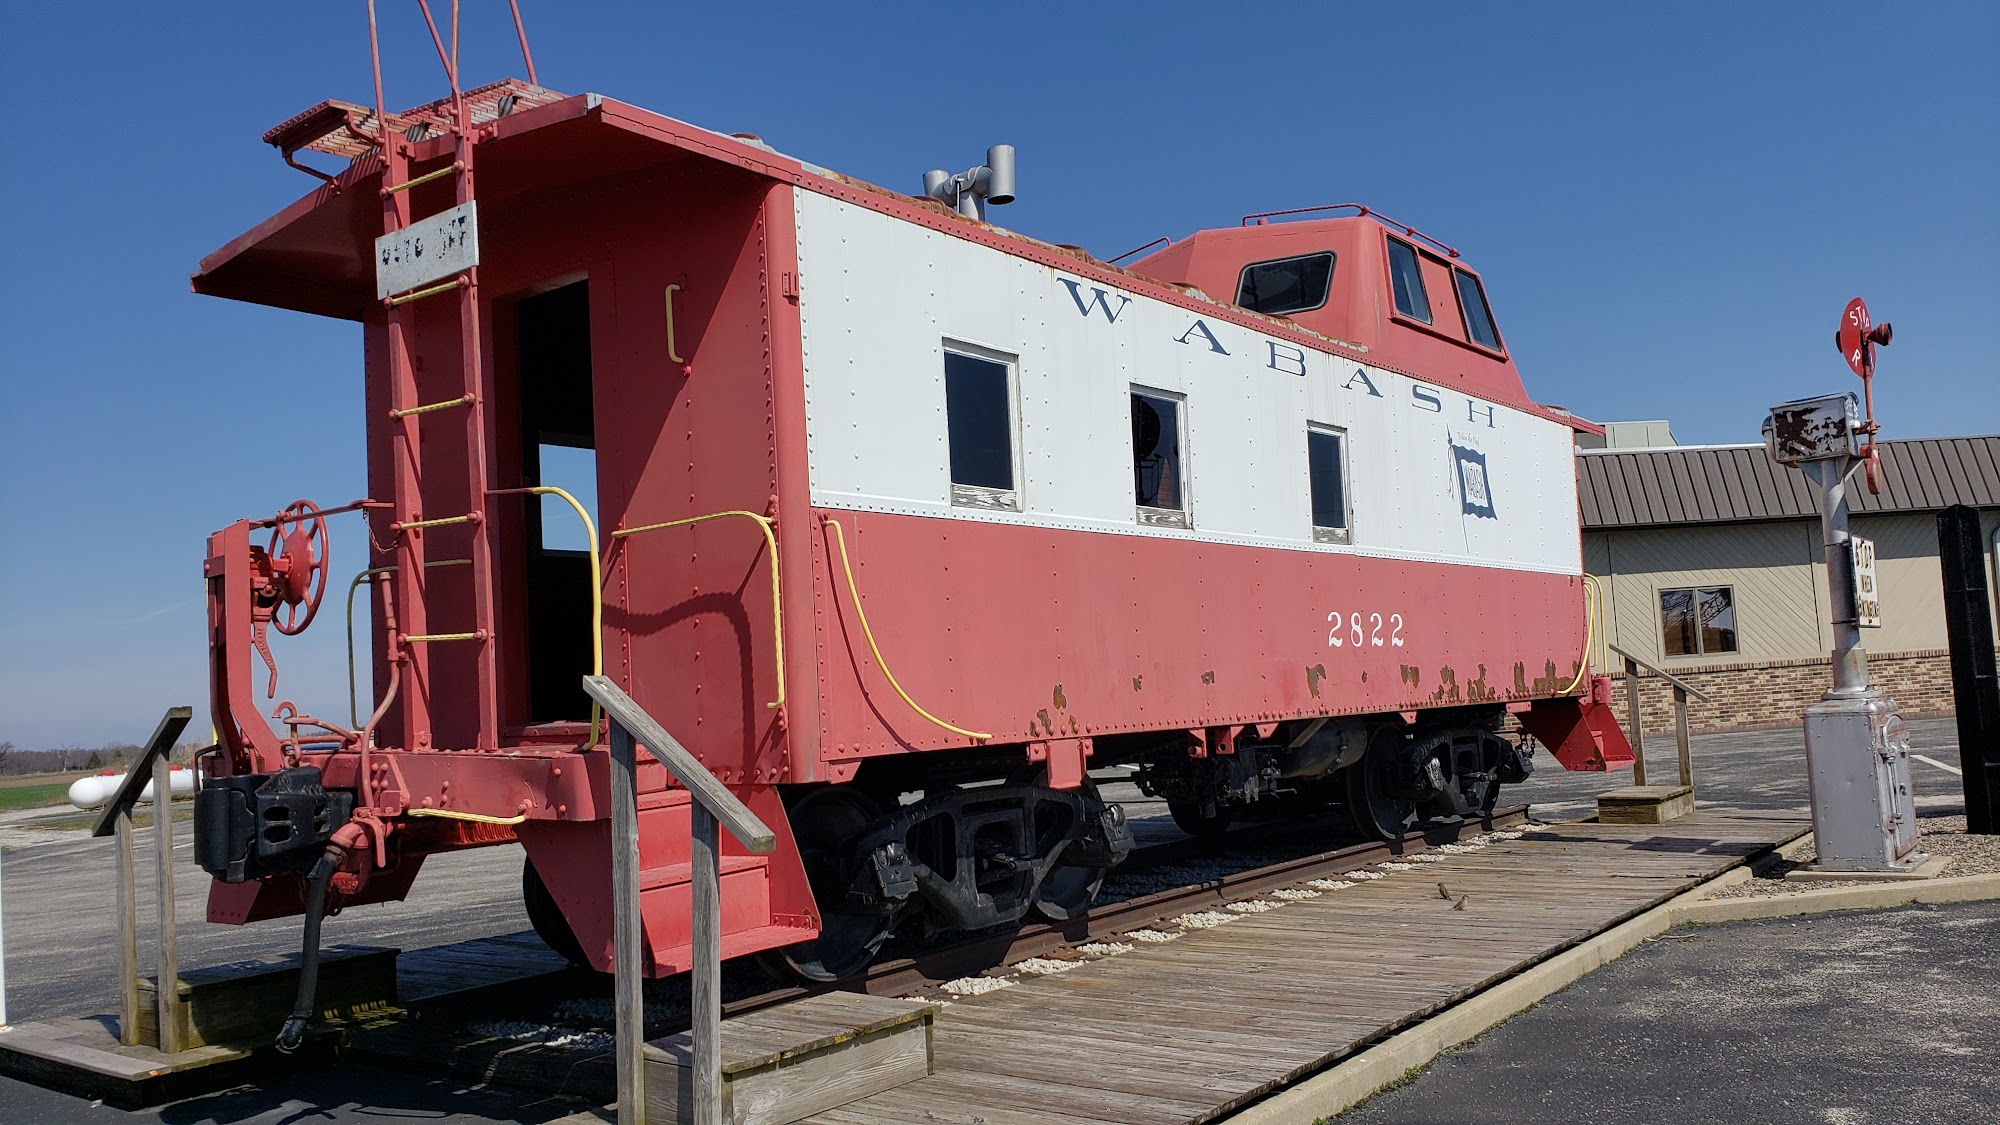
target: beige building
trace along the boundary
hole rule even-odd
[[[1714,696],[1715,703],[1693,705],[1691,720],[1698,731],[1789,724],[1829,685],[1830,611],[1816,494],[1798,471],[1778,466],[1757,446],[1584,449],[1578,454],[1585,567],[1603,587],[1605,633],[1613,644]],[[1891,692],[1908,716],[1945,714],[1952,706],[1936,527],[1936,512],[1956,503],[1980,508],[1989,582],[1995,587],[1995,536],[2000,533],[2000,436],[1884,442],[1882,491],[1871,496],[1857,472],[1850,487],[1853,533],[1876,543],[1882,626],[1862,631],[1873,682]],[[1670,721],[1670,694],[1663,682],[1652,678],[1641,689],[1647,724],[1654,731]]]

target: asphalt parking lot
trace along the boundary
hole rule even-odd
[[[2000,1103],[2000,1071],[1990,1060],[2000,1031],[2000,905],[1992,901],[1685,928],[1654,940],[1430,1065],[1416,1079],[1380,1095],[1338,1118],[1359,1125],[1626,1125],[1661,1122],[1753,1122],[1768,1125],[1916,1125],[1993,1121]]]

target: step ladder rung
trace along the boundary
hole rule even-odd
[[[405,409],[392,409],[388,415],[394,420],[435,412],[462,406],[472,406],[476,401],[475,395],[468,393],[456,398]]]
[[[458,516],[402,522],[391,525],[393,531],[423,530],[428,528],[482,522],[483,516],[479,511]]]
[[[388,299],[389,306],[395,307],[410,303],[434,295],[459,288],[467,284],[467,279],[463,273],[450,280],[434,285],[397,296]]]
[[[484,641],[490,636],[484,629],[470,632],[431,634],[405,635],[401,638],[404,643],[438,643],[468,641]]]
[[[382,188],[381,193],[384,197],[430,182],[452,175],[461,170],[460,165],[455,162],[447,166],[413,178],[399,184]]]

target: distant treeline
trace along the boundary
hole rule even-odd
[[[143,747],[127,743],[108,743],[97,748],[72,747],[32,750],[18,748],[11,742],[0,742],[0,776],[15,776],[61,772],[94,772],[106,769],[124,771],[141,752]],[[171,760],[185,764],[203,744],[191,741],[180,744],[170,754]]]

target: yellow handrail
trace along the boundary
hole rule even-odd
[[[346,604],[346,628],[347,658],[350,695],[350,725],[359,727],[357,696],[355,649],[352,631],[352,624],[355,595],[359,585],[366,581],[372,584],[375,576],[396,571],[395,564],[359,572],[351,582]],[[431,560],[425,563],[425,568],[464,565],[470,565],[471,559]]]
[[[1597,653],[1596,641],[1601,639],[1602,625],[1601,619],[1602,607],[1601,587],[1596,577],[1587,574],[1583,576],[1586,598],[1586,636],[1577,676],[1560,694],[1566,695],[1574,691],[1589,674],[1593,665],[1593,658]]]
[[[848,590],[865,638],[886,680],[908,706],[925,719],[944,730],[976,740],[984,741],[993,738],[990,733],[967,730],[938,718],[915,702],[894,676],[883,657],[862,606],[852,571],[841,525],[836,520],[826,519],[826,525],[832,529],[839,552]]]
[[[783,611],[778,559],[778,549],[771,518],[762,514],[745,510],[729,510],[709,514],[615,530],[611,534],[611,538],[618,539],[645,532],[697,524],[713,520],[733,517],[750,519],[758,525],[764,536],[771,559],[770,569],[773,612],[774,653],[777,698],[766,705],[769,710],[782,708],[786,700],[785,660],[783,642]]]
[[[500,817],[483,814],[420,807],[406,809],[404,815],[415,817],[431,817],[458,820],[490,825],[511,826],[523,823],[529,818],[525,813],[507,817]]]
[[[592,599],[591,637],[593,662],[592,675],[603,675],[602,623],[603,613],[602,585],[603,581],[597,530],[594,522],[586,509],[566,490],[553,486],[532,486],[523,488],[492,490],[491,495],[529,494],[555,496],[567,503],[582,520],[587,537]],[[590,724],[590,739],[595,744],[601,715],[599,705],[593,700]]]

